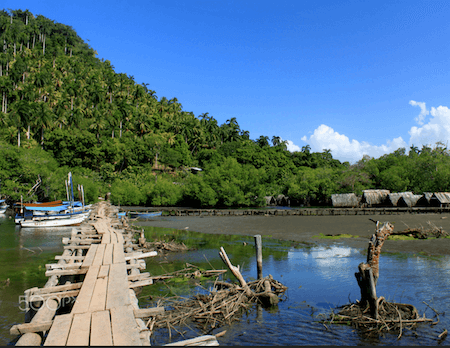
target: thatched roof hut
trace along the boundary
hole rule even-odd
[[[380,190],[374,189],[370,190],[363,190],[363,195],[361,201],[361,203],[365,206],[370,207],[377,206],[381,206],[385,205],[386,201],[387,198],[390,193],[390,190],[378,189]]]
[[[333,194],[331,195],[332,205],[334,207],[358,207],[360,202],[361,198],[357,196],[353,193],[349,193],[345,194]]]
[[[273,206],[277,204],[276,199],[272,196],[266,196],[264,197],[267,205],[269,206]]]
[[[430,200],[433,194],[432,192],[424,192],[423,194],[416,203],[416,206],[421,207],[425,207],[430,206]]]
[[[290,205],[290,202],[289,197],[285,196],[281,194],[276,197],[276,204],[279,206],[286,206]]]
[[[415,206],[416,202],[423,196],[421,195],[415,195],[411,192],[401,192],[399,193],[390,193],[387,198],[386,203],[386,204],[390,206],[409,207]]]
[[[450,193],[446,192],[440,192],[436,193],[435,191],[430,199],[430,206],[446,207],[450,206]]]
[[[412,207],[416,206],[418,201],[422,196],[423,195],[417,195],[411,194],[413,195],[406,195],[399,198],[397,205],[399,207]]]

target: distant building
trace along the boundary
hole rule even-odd
[[[361,201],[362,206],[367,207],[377,207],[384,206],[386,205],[386,201],[390,192],[390,190],[379,189],[372,189],[370,190],[363,190],[363,195]]]
[[[269,206],[275,206],[277,203],[274,197],[272,196],[265,196],[264,198],[266,202],[266,205]]]
[[[412,207],[417,206],[417,203],[422,196],[423,195],[417,195],[411,194],[413,195],[408,195],[400,197],[397,204],[398,207]]]
[[[290,204],[289,197],[284,196],[284,195],[281,194],[276,197],[276,204],[279,206],[289,206]]]
[[[430,200],[433,195],[433,193],[431,192],[424,192],[423,194],[416,203],[416,206],[421,207],[426,207],[430,206]]]
[[[332,205],[334,207],[342,207],[342,208],[346,207],[351,208],[358,207],[360,203],[361,198],[357,196],[353,193],[349,193],[345,194],[333,194],[331,195]]]
[[[440,192],[436,193],[433,193],[432,197],[430,199],[430,206],[439,207],[449,207],[450,205],[450,193],[446,192]]]
[[[401,192],[399,193],[390,193],[387,198],[386,204],[389,206],[397,207],[410,207],[415,206],[417,202],[422,196],[423,195],[415,195],[411,192]]]

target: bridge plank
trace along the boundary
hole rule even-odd
[[[100,244],[97,249],[96,254],[92,263],[92,266],[101,266],[102,264],[105,250],[106,244]]]
[[[113,346],[112,337],[110,312],[105,310],[105,311],[92,312],[91,323],[91,327],[90,346]]]
[[[113,244],[107,244],[106,247],[104,255],[103,264],[104,265],[109,265],[113,263]]]
[[[44,346],[64,346],[66,345],[73,318],[73,314],[67,314],[57,315],[54,320],[46,339],[45,338]]]
[[[86,275],[76,301],[72,309],[72,314],[87,312],[90,304],[95,285],[97,278],[99,272],[100,266],[91,266],[88,271]]]
[[[114,244],[113,255],[113,262],[114,264],[121,263],[125,263],[125,259],[123,247],[123,244]]]
[[[72,323],[67,341],[67,346],[88,346],[89,344],[90,329],[91,317],[91,313],[87,312],[85,313],[78,313],[73,315]]]
[[[98,244],[92,244],[89,248],[85,258],[83,262],[82,268],[87,268],[91,266],[93,261],[95,257],[98,246]]]
[[[106,309],[109,309],[121,306],[131,304],[130,299],[128,285],[127,272],[125,263],[119,263],[117,264],[112,264],[110,267],[110,271],[108,279],[107,295],[106,302]]]
[[[134,315],[133,310],[131,305],[130,305],[113,308],[112,307],[110,311],[111,315],[111,323],[113,342],[113,346],[137,346],[141,345],[139,334],[139,329],[136,322]]]
[[[94,289],[89,307],[89,312],[101,311],[105,310],[106,302],[107,286],[108,282],[108,278],[98,278],[96,281]]]

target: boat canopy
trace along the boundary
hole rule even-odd
[[[80,207],[84,206],[82,204],[82,202],[78,201],[74,201],[73,204],[74,207]],[[63,201],[62,203],[66,205],[70,205],[72,203],[69,201]]]
[[[62,205],[58,206],[44,206],[40,207],[30,206],[26,206],[24,207],[28,210],[41,211],[54,211],[58,212],[63,211],[68,209],[70,208],[66,205]]]

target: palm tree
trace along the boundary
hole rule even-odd
[[[263,147],[270,146],[269,143],[269,138],[270,137],[261,135],[256,141],[256,142],[261,148]]]
[[[23,100],[19,100],[11,104],[10,109],[11,107],[10,118],[17,128],[18,136],[18,147],[20,147],[20,131],[24,126],[28,124],[29,120],[29,116],[31,109],[29,104],[28,101]]]
[[[41,101],[42,102],[35,103],[37,104],[35,110],[36,121],[38,130],[40,129],[40,143],[42,147],[44,144],[44,129],[50,126],[52,122],[53,114],[48,104]]]
[[[273,146],[277,146],[281,144],[282,140],[281,141],[281,137],[277,136],[273,136],[272,138],[272,142]]]

